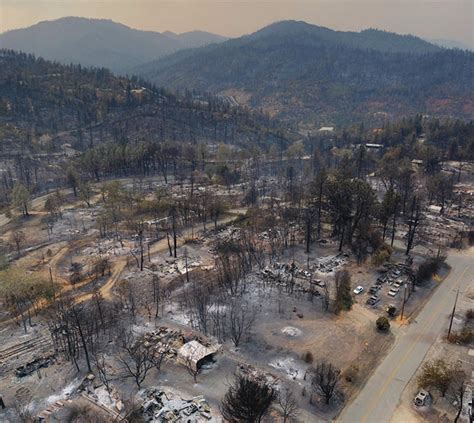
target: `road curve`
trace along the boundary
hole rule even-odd
[[[379,423],[390,422],[404,389],[422,362],[430,347],[442,333],[447,331],[449,317],[455,298],[457,287],[462,293],[473,280],[474,268],[474,248],[469,250],[461,252],[451,251],[447,261],[452,268],[450,273],[433,294],[415,320],[408,325],[400,328],[394,346],[369,379],[354,401],[345,408],[337,420],[344,423]]]

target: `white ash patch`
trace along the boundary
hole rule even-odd
[[[300,336],[302,333],[302,331],[296,327],[288,326],[281,330],[282,333],[287,336],[292,337]]]
[[[303,380],[306,370],[306,366],[302,364],[296,362],[295,358],[289,357],[279,358],[270,361],[269,365],[274,368],[286,374],[289,379],[294,380]]]
[[[80,384],[80,381],[77,379],[67,385],[59,394],[54,394],[46,398],[46,403],[48,404],[52,404],[58,401],[69,398],[75,391]]]

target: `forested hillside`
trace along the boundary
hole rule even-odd
[[[153,170],[160,150],[164,149],[171,160],[180,150],[188,148],[196,152],[201,144],[210,145],[222,142],[248,148],[276,143],[285,147],[289,142],[288,133],[276,122],[263,115],[240,108],[230,107],[225,101],[209,96],[187,98],[173,95],[144,82],[115,76],[106,69],[87,69],[74,65],[66,66],[36,58],[31,55],[4,50],[0,54],[1,75],[0,80],[0,151],[6,170],[3,175],[3,193],[8,192],[17,178],[33,190],[41,190],[65,177],[60,164],[69,156],[84,152],[92,158],[82,170],[98,177],[116,174],[124,175]],[[49,165],[43,166],[46,157]]]
[[[472,93],[472,70],[474,66],[474,54],[466,51],[442,49],[413,36],[403,36],[375,30],[369,30],[358,33],[339,32],[299,22],[280,22],[248,36],[204,48],[180,52],[136,69],[136,73],[157,84],[176,89],[193,89],[233,95],[241,102],[264,110],[273,115],[301,123],[324,124],[341,124],[359,121],[374,121],[418,113],[444,117],[453,116],[471,119],[474,115],[474,101]]]

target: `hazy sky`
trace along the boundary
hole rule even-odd
[[[441,0],[437,1],[413,0],[217,0],[0,0],[0,31],[32,25],[38,21],[55,19],[64,16],[79,16],[99,18],[108,18],[135,28],[159,31],[171,30],[177,32],[182,32],[197,29],[205,30],[229,36],[236,36],[251,32],[271,22],[287,19],[296,19],[341,30],[358,30],[371,27],[402,33],[410,33],[427,38],[441,38],[461,41],[474,47],[474,0]]]

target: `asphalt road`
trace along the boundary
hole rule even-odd
[[[343,411],[337,421],[348,423],[382,423],[390,421],[404,389],[422,362],[426,354],[431,346],[441,334],[447,332],[448,325],[458,286],[461,292],[465,291],[474,278],[474,251],[471,247],[469,251],[461,252],[451,251],[447,261],[452,268],[450,274],[440,285],[415,320],[408,325],[400,328],[393,348],[377,368],[357,397]]]

